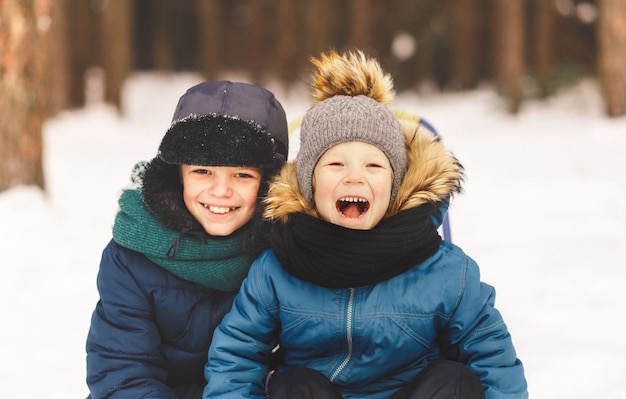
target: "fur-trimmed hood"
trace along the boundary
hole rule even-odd
[[[395,116],[400,120],[405,138],[405,143],[408,162],[408,167],[394,203],[389,207],[386,217],[396,214],[401,211],[419,206],[428,202],[446,205],[454,194],[461,192],[464,175],[463,167],[457,159],[443,144],[437,134],[428,127],[420,117],[400,111],[394,111]],[[280,173],[271,183],[266,203],[265,217],[285,223],[291,214],[298,213],[304,213],[319,218],[319,214],[312,203],[306,199],[300,191],[294,162],[288,162],[282,169]]]

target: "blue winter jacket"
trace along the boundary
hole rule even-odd
[[[453,359],[466,364],[480,377],[488,399],[526,397],[526,382],[508,331],[499,313],[494,307],[495,293],[492,287],[481,282],[477,265],[457,247],[444,242],[436,254],[403,274],[372,286],[344,289],[327,289],[299,280],[285,272],[271,251],[267,251],[254,263],[230,312],[216,331],[206,370],[209,383],[204,398],[221,398],[264,397],[263,379],[268,371],[268,355],[278,343],[282,349],[284,366],[303,366],[318,370],[339,387],[345,397],[387,398],[416,376],[429,362],[439,359]]]
[[[103,252],[98,279],[100,298],[92,317],[91,326],[87,341],[87,381],[93,398],[181,398],[198,399],[206,382],[202,373],[214,329],[231,306],[234,293],[224,293],[181,279],[149,260],[144,255],[125,248],[111,241]]]
[[[345,398],[386,399],[412,379],[431,362],[442,358],[465,363],[481,380],[487,399],[524,399],[528,397],[523,367],[517,356],[505,323],[494,305],[495,289],[481,281],[477,264],[455,245],[444,241],[434,254],[405,272],[375,284],[350,288],[325,288],[297,278],[285,271],[272,251],[266,251],[254,262],[230,312],[215,332],[205,372],[208,384],[204,392],[204,399],[247,398],[263,398],[269,355],[278,344],[283,362],[281,367],[303,366],[319,371],[337,387]],[[444,212],[450,195],[460,189],[462,167],[429,130],[415,121],[403,125],[407,139],[409,165],[395,202],[390,208],[390,215],[428,203],[438,203]],[[316,217],[316,211],[299,190],[294,163],[288,163],[271,189],[267,201],[267,216],[284,223],[296,212]],[[431,220],[441,222],[441,214],[434,213]]]

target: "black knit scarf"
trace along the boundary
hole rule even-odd
[[[426,204],[417,208],[406,210],[384,220],[372,230],[360,230],[345,228],[302,213],[293,214],[287,224],[275,224],[271,239],[271,245],[279,261],[287,272],[305,281],[328,288],[340,288],[365,286],[389,279],[411,268],[434,254],[440,246],[441,239],[431,218],[431,214],[437,209],[435,204]]]

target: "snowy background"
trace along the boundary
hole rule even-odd
[[[497,304],[508,325],[519,355],[525,365],[531,399],[626,398],[626,228],[626,118],[605,119],[595,82],[585,81],[545,102],[528,101],[519,116],[505,114],[501,100],[488,88],[460,94],[399,95],[397,107],[422,114],[437,128],[448,146],[466,167],[465,192],[456,198],[450,211],[453,240],[480,264],[484,281],[497,287]],[[86,398],[84,345],[92,311],[98,298],[95,283],[100,255],[108,240],[120,190],[127,185],[135,161],[152,159],[167,127],[179,96],[200,78],[194,75],[139,75],[134,76],[125,87],[122,116],[93,98],[86,108],[64,113],[47,122],[44,131],[44,163],[47,185],[46,193],[34,187],[19,187],[0,193],[0,396],[6,399],[39,398]],[[268,84],[282,102],[290,119],[299,116],[309,104],[304,86],[287,92]]]

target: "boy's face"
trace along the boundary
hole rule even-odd
[[[361,142],[347,142],[333,146],[323,154],[315,167],[313,175],[314,203],[323,220],[348,228],[366,230],[375,227],[383,217],[389,206],[393,181],[393,173],[389,160],[379,148],[373,145]]]
[[[215,236],[228,236],[247,223],[252,217],[256,208],[257,196],[263,173],[261,169],[248,167],[222,167],[181,165],[181,173],[183,184],[183,199],[188,210],[203,227],[208,234]]]

